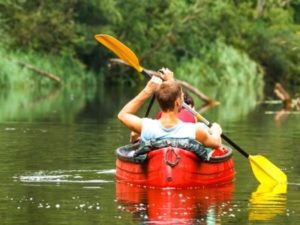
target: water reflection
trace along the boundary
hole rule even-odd
[[[142,224],[221,224],[222,218],[224,216],[235,217],[234,207],[232,203],[232,198],[234,189],[234,185],[230,184],[219,187],[206,188],[200,189],[152,189],[135,186],[120,182],[116,182],[116,198],[119,204],[119,209],[131,213],[135,222],[142,222]]]
[[[300,111],[294,111],[283,109],[282,109],[278,111],[265,111],[265,114],[272,115],[274,114],[274,120],[277,127],[282,127],[289,116],[290,115],[300,115]]]
[[[252,193],[250,200],[250,203],[249,210],[250,208],[249,219],[251,221],[255,220],[260,221],[264,221],[271,220],[276,216],[285,214],[286,210],[286,200],[287,184],[278,184],[274,186],[271,186],[259,185],[256,191]]]
[[[78,114],[87,117],[92,114],[99,116],[99,111],[110,116],[120,109],[120,105],[124,105],[140,88],[136,88],[120,87],[116,88],[106,87],[103,82],[98,84],[73,88],[58,88],[8,89],[0,91],[0,102],[1,108],[0,117],[0,121],[17,120],[28,120],[32,121],[50,119],[52,120],[57,119],[63,122],[73,122]],[[221,103],[219,107],[209,112],[212,114],[217,114],[218,120],[232,120],[245,115],[256,106],[257,100],[261,100],[261,89],[254,89],[251,85],[247,86],[242,89],[238,86],[231,86],[229,90],[227,85],[222,85],[217,88],[215,86],[211,87],[206,86],[204,87],[199,86],[200,90],[204,90],[207,94]],[[202,104],[195,98],[197,107]],[[229,112],[231,113],[224,113],[224,111]]]
[[[250,111],[254,110],[257,105],[257,102],[260,102],[263,98],[263,86],[261,83],[252,85],[250,84],[244,85],[241,89],[241,85],[232,85],[228,86],[227,84],[221,84],[218,86],[205,86],[202,84],[196,85],[199,89],[204,91],[207,95],[216,100],[221,103],[216,107],[209,110],[210,117],[212,114],[216,118],[218,118],[218,122],[226,122],[233,121],[239,118],[246,116]],[[197,106],[202,105],[197,100],[195,104]]]
[[[74,115],[78,114],[82,109],[89,97],[93,97],[94,94],[89,94],[96,92],[92,88],[88,91],[91,93],[84,92],[82,88],[75,89],[47,88],[42,89],[36,88],[38,89],[25,89],[27,90],[20,89],[16,89],[2,90],[0,93],[0,102],[1,108],[0,117],[0,121],[19,120],[27,120],[31,121],[33,120],[58,119],[64,122],[69,122],[74,120]]]

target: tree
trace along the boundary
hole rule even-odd
[[[74,44],[78,42],[79,38],[75,32],[74,15],[75,17],[74,7],[77,0],[73,0],[56,2],[47,0],[13,1],[8,0],[4,3],[1,3],[1,19],[4,26],[4,31],[6,36],[5,40],[10,47],[16,49],[31,50],[41,52],[53,53],[57,54],[63,52],[72,52]]]

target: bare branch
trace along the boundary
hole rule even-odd
[[[42,70],[38,68],[31,64],[27,64],[27,63],[15,60],[16,63],[29,69],[33,71],[38,74],[48,78],[49,79],[56,82],[56,83],[60,83],[61,81],[59,77],[53,74]]]
[[[210,98],[198,89],[190,84],[188,82],[176,79],[176,81],[180,83],[184,89],[192,93],[205,102],[205,105],[214,106],[218,105],[219,103],[219,102],[215,100]],[[129,66],[129,65],[122,60],[120,59],[114,58],[109,61],[113,64],[123,64]],[[152,70],[144,69],[146,72],[152,75],[159,76],[158,72]]]

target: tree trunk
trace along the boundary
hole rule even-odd
[[[44,71],[38,68],[31,64],[29,64],[19,61],[15,60],[17,64],[18,64],[27,68],[33,71],[38,74],[48,78],[49,79],[57,83],[60,83],[61,81],[59,77],[51,73],[47,72]]]

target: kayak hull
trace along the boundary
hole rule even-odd
[[[214,161],[206,161],[202,160],[194,153],[185,149],[169,146],[152,151],[147,154],[147,159],[143,162],[133,162],[125,160],[121,157],[117,157],[116,162],[116,179],[130,183],[150,187],[165,187],[184,188],[204,186],[217,186],[232,182],[235,176],[234,163],[232,157],[232,150],[224,147],[221,149],[215,149],[213,152],[212,159],[215,155],[220,160]],[[227,156],[222,159],[222,155]]]

